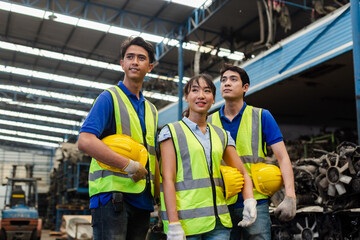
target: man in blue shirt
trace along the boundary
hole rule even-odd
[[[78,144],[78,148],[93,157],[90,168],[89,179],[90,207],[91,211],[94,240],[104,240],[115,239],[120,240],[139,239],[145,239],[149,227],[150,213],[153,209],[153,197],[159,195],[158,166],[155,153],[150,150],[155,149],[157,122],[157,109],[144,98],[141,89],[145,75],[152,70],[154,58],[154,47],[140,37],[130,38],[123,43],[121,49],[121,58],[120,63],[125,73],[124,80],[119,82],[118,85],[104,91],[98,96],[81,128]],[[141,139],[142,143],[148,149],[148,162],[145,168],[138,162],[118,154],[101,141],[104,137],[118,133],[125,134],[137,139]],[[107,165],[121,169],[128,174],[116,173],[102,168],[98,165],[97,160]],[[137,187],[129,187],[138,184],[142,184],[140,188],[145,189],[139,192]]]
[[[280,205],[276,209],[275,214],[281,221],[288,221],[294,218],[296,211],[296,201],[293,172],[291,163],[286,149],[284,144],[282,135],[276,121],[268,110],[256,108],[248,105],[244,102],[244,95],[248,91],[250,82],[247,73],[242,68],[231,65],[226,65],[220,70],[221,92],[222,96],[225,100],[225,104],[220,110],[209,117],[209,121],[216,125],[215,120],[226,130],[229,131],[236,144],[237,151],[244,164],[250,167],[259,160],[263,161],[266,153],[266,145],[270,146],[278,161],[285,187],[286,196]],[[257,219],[253,225],[242,228],[236,225],[247,213],[247,209],[244,207],[242,194],[239,193],[237,202],[233,205],[229,206],[233,224],[233,228],[231,234],[231,239],[271,239],[271,222],[269,214],[268,201],[265,195],[257,197],[254,191],[255,198],[257,199]],[[249,157],[242,153],[245,145],[251,149],[255,146],[254,156]],[[262,146],[255,140],[258,135],[261,140]],[[248,128],[243,125],[250,123],[252,127]],[[242,121],[246,113],[246,120]],[[243,129],[251,129],[250,132],[246,130]],[[254,118],[254,124],[251,123]],[[259,156],[257,152],[261,153]]]

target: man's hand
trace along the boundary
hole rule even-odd
[[[246,199],[244,202],[243,217],[243,218],[238,224],[238,226],[242,227],[246,227],[250,226],[255,222],[257,215],[257,210],[256,208],[257,202],[255,199],[251,198],[250,199]]]
[[[175,223],[171,223],[168,225],[169,229],[167,233],[167,240],[186,240],[185,232],[184,231],[182,227],[180,222],[173,222]]]
[[[137,162],[130,159],[129,162],[129,163],[123,170],[128,173],[128,174],[134,182],[138,182],[140,180],[145,178],[148,173],[148,171],[144,168],[140,162]]]
[[[274,213],[277,218],[281,221],[289,221],[293,219],[295,217],[296,213],[296,199],[293,198],[288,196],[285,196],[284,200],[282,201],[276,209]]]

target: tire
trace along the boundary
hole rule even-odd
[[[3,229],[1,229],[0,234],[0,239],[2,240],[6,240],[7,239],[5,230]]]
[[[32,232],[30,240],[39,240],[39,238],[37,238],[37,229],[34,229],[36,230],[32,230],[34,231]]]

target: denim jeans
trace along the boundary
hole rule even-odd
[[[226,240],[230,239],[230,229],[224,227],[219,219],[217,219],[215,228],[212,231],[205,233],[197,235],[189,236],[186,237],[187,240]]]
[[[109,202],[104,205],[100,204],[99,208],[91,209],[92,221],[93,232],[94,240],[144,240],[148,231],[150,218],[150,211],[136,208],[129,204],[123,201],[115,205],[111,199]]]
[[[269,212],[269,207],[267,202],[257,205],[257,216],[256,220],[253,225],[245,228],[242,228],[237,225],[243,218],[242,211],[243,213],[243,208],[229,208],[230,214],[232,219],[233,227],[231,231],[231,240],[238,240],[242,239],[247,240],[271,240],[271,222]]]

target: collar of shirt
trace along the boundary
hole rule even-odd
[[[124,92],[127,96],[134,100],[141,102],[145,101],[145,99],[141,91],[140,90],[139,96],[139,100],[135,94],[131,93],[123,83],[122,81],[119,81],[118,85]]]
[[[221,120],[222,119],[226,120],[227,122],[231,122],[224,114],[224,109],[225,105],[224,105],[220,108],[219,112]],[[236,115],[232,121],[236,120],[237,118],[241,117],[247,105],[245,101],[243,105],[243,106],[239,113]]]
[[[196,132],[201,131],[199,127],[196,123],[192,122],[191,120],[186,117],[182,117],[184,118],[182,119],[190,129],[191,131]],[[209,129],[209,128],[207,125],[206,130],[207,133]]]

